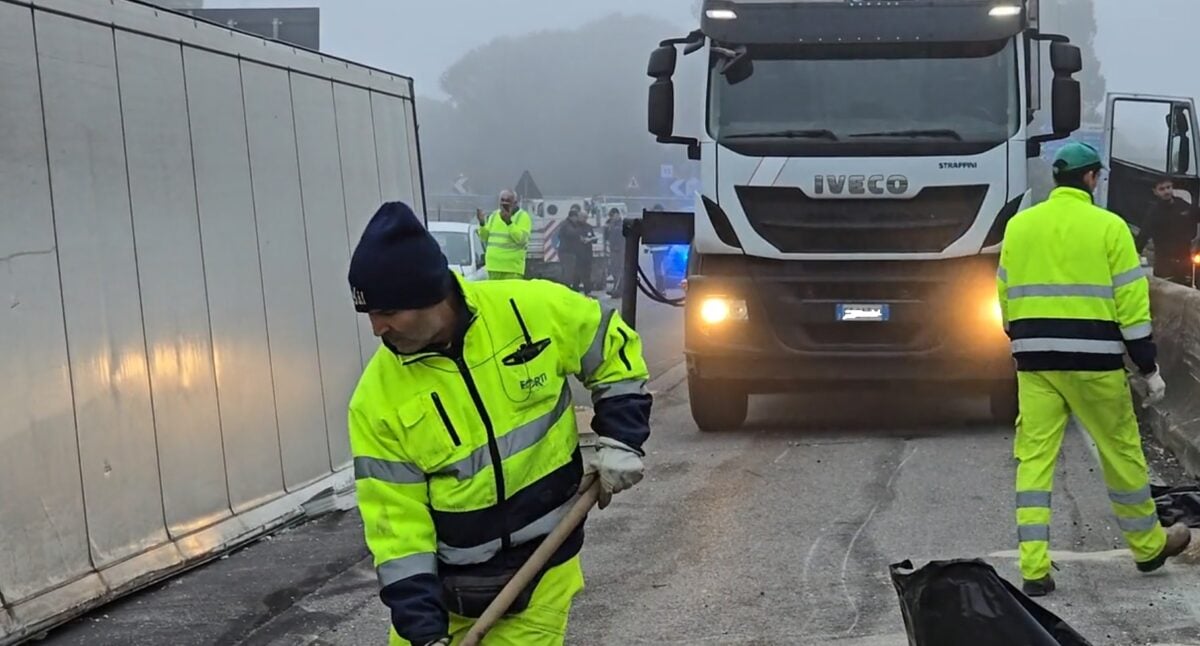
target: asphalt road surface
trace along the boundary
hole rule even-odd
[[[645,308],[640,322],[655,380],[656,406],[645,481],[590,518],[584,559],[588,584],[573,612],[568,644],[835,644],[847,646],[898,646],[907,643],[887,565],[900,561],[983,556],[1008,578],[1017,581],[1010,430],[987,423],[985,402],[918,398],[903,392],[859,392],[840,396],[755,398],[746,430],[703,435],[691,421],[683,379],[678,311]],[[47,643],[346,645],[383,644],[387,622],[354,513],[347,513],[294,529],[83,619],[49,636]],[[1156,575],[1139,575],[1124,551],[1090,447],[1079,433],[1070,433],[1056,480],[1053,550],[1060,588],[1045,604],[1098,646],[1200,644],[1200,566],[1170,564]]]

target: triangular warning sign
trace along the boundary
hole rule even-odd
[[[640,187],[638,182],[636,176],[632,176],[627,187],[628,190],[638,190]]]
[[[544,199],[544,196],[534,181],[530,172],[527,169],[522,175],[514,190],[522,200],[539,199]]]

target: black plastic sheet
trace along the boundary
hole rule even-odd
[[[1178,523],[1183,523],[1189,528],[1200,529],[1200,485],[1187,485],[1176,487],[1164,487],[1152,486],[1152,495],[1154,496],[1158,514],[1162,524],[1168,526]]]
[[[981,560],[963,560],[935,561],[915,571],[911,562],[907,561],[890,566],[891,578],[898,594],[910,646],[1091,646],[1089,642],[1058,617],[1033,601],[998,575],[994,568]]]

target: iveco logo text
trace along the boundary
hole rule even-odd
[[[888,194],[899,195],[903,194],[908,190],[909,184],[908,178],[902,175],[892,175],[888,176],[880,175],[816,175],[814,183],[814,190],[816,194],[842,194],[863,195],[868,194],[881,195]]]
[[[975,162],[941,162],[939,165],[939,169],[977,169],[979,165]]]

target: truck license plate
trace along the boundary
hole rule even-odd
[[[879,322],[888,321],[890,312],[888,305],[884,304],[839,304],[837,307],[837,320],[845,322]]]

